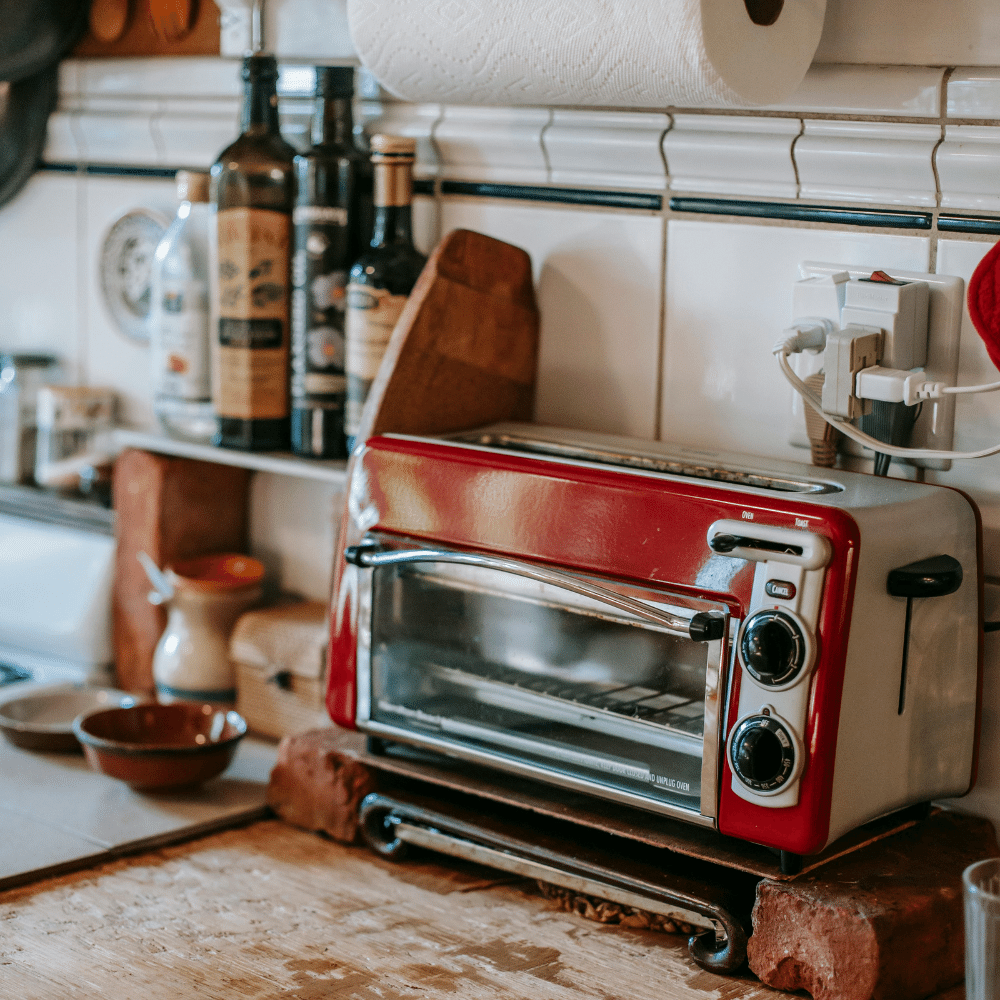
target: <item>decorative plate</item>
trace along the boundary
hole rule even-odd
[[[169,225],[169,220],[157,211],[141,208],[124,213],[110,228],[104,240],[100,260],[100,279],[105,302],[120,331],[129,338],[143,342],[150,340],[151,286],[152,263],[156,247]]]

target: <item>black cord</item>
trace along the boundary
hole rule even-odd
[[[983,628],[984,632],[1000,631],[1000,621],[996,621],[992,622],[984,622]]]

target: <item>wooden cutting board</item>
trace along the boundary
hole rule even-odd
[[[376,434],[392,432],[422,434],[455,432],[502,420],[531,420],[538,345],[539,316],[535,300],[530,257],[524,250],[476,232],[456,229],[444,238],[427,263],[394,330],[366,403],[356,439],[360,442]]]

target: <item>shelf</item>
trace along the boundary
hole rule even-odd
[[[317,480],[346,485],[346,461],[316,460],[301,458],[288,453],[266,453],[248,452],[189,442],[172,438],[162,434],[121,429],[115,430],[115,443],[120,448],[135,448],[157,453],[240,467],[287,476]]]

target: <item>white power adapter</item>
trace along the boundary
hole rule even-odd
[[[929,297],[927,283],[920,281],[893,280],[886,276],[879,280],[864,278],[847,282],[845,286],[845,300],[840,319],[840,325],[845,328],[852,325],[878,328],[884,332],[882,363],[887,367],[902,370],[908,370],[925,365],[927,357],[928,308]]]

